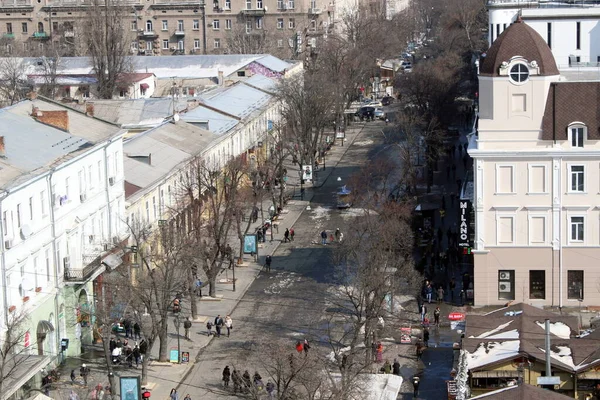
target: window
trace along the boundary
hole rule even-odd
[[[184,42],[185,41],[181,40],[179,41],[178,42],[178,50],[183,51],[184,49]]]
[[[40,23],[39,21],[38,26],[37,32],[40,33],[44,33],[44,25],[41,21]]]
[[[581,49],[581,22],[576,22],[576,49],[579,50]]]
[[[246,9],[252,9],[252,0],[246,0]]]
[[[252,30],[252,22],[250,21],[246,21],[245,28],[246,33],[250,33]]]
[[[580,270],[568,270],[567,273],[567,286],[568,284],[567,295],[568,299],[583,300],[584,298],[584,271]]]
[[[90,164],[87,169],[88,174],[88,178],[87,180],[89,187],[90,185],[90,190],[93,189],[94,186],[93,181],[92,167]]]
[[[282,46],[283,48],[283,41],[282,39],[278,39],[277,42],[277,47],[281,48]]]
[[[545,270],[529,270],[529,299],[545,299]]]
[[[245,76],[245,71],[241,70],[243,71],[237,71],[237,76],[240,77],[245,77],[246,75]]]
[[[147,92],[147,89],[144,87],[140,85],[140,95],[145,96]]]
[[[152,52],[153,46],[153,42],[151,41],[146,41],[146,51],[151,52]]]
[[[546,176],[546,165],[535,165],[529,164],[528,167],[529,176],[528,177],[529,180],[528,185],[528,193],[533,193],[540,194],[547,193]]]
[[[33,261],[34,275],[34,288],[35,288],[39,287],[38,276],[38,257],[34,257]]]
[[[98,180],[99,186],[102,186],[103,182],[102,177],[102,161],[98,161],[97,166],[98,176]]]
[[[545,216],[540,215],[536,216],[529,216],[529,241],[530,245],[542,245],[546,243],[546,220]]]
[[[584,147],[584,127],[572,127],[569,129],[571,140],[570,138],[571,143],[571,147],[582,148]]]
[[[47,282],[51,282],[52,278],[51,269],[50,249],[46,249],[45,252],[45,258],[46,272]]]
[[[132,20],[130,26],[132,31],[137,31],[137,20]]]
[[[199,20],[195,19],[194,21],[193,19],[193,30],[199,30]]]
[[[294,9],[295,7],[295,0],[288,0],[288,8],[290,9]]]
[[[182,20],[178,20],[177,31],[179,32],[183,32],[184,30],[184,21]]]
[[[199,49],[200,47],[200,40],[198,39],[194,39],[194,49]]]
[[[162,20],[162,29],[163,31],[167,31],[168,29],[168,21],[166,20]]]
[[[514,236],[515,232],[515,228],[514,223],[515,223],[514,216],[497,216],[497,244],[500,245],[513,244],[515,240]]]
[[[46,214],[46,194],[45,190],[44,190],[40,192],[40,208],[42,216],[45,216]]]
[[[283,29],[284,27],[284,22],[283,18],[278,18],[277,21],[277,29]]]
[[[150,219],[150,215],[149,202],[147,201],[145,202],[146,210],[146,223],[148,223]]]
[[[230,19],[226,19],[225,22],[225,29],[227,30],[231,30],[232,28],[232,20]]]
[[[284,9],[284,0],[278,0],[277,3],[277,9],[280,10]]]
[[[547,43],[550,49],[552,49],[552,24],[553,23],[549,22],[547,24]]]
[[[522,83],[526,81],[528,79],[529,75],[529,71],[526,65],[521,63],[516,63],[518,64],[513,65],[511,69],[510,68],[510,73],[509,75],[512,81],[518,83]]]
[[[496,194],[501,193],[510,194],[515,193],[514,188],[514,168],[512,165],[508,165],[496,164]]]
[[[29,200],[28,205],[29,203],[29,214],[30,220],[33,220],[34,212],[34,210],[33,197],[30,197]]]
[[[25,22],[24,22],[20,25],[22,25],[22,33],[28,33],[28,24]]]
[[[570,226],[571,230],[570,237],[571,242],[584,242],[584,216],[574,216],[570,218]]]
[[[220,44],[220,40],[219,38],[215,38],[214,41],[214,48],[217,49],[221,47]]]
[[[152,32],[153,30],[153,24],[151,20],[147,20],[146,25],[146,31],[148,32]]]
[[[315,9],[317,8],[316,1],[317,0],[311,0],[310,3],[310,7],[311,9]]]
[[[167,50],[169,49],[169,40],[167,39],[163,39],[162,42],[162,49]]]
[[[290,17],[288,25],[289,29],[294,29],[295,27],[295,19],[291,18]]]
[[[314,20],[314,19],[310,21],[310,30],[312,31],[316,31],[316,29],[317,25],[316,20]]]
[[[213,30],[219,30],[220,28],[220,20],[216,19],[214,20],[213,21],[213,25],[212,23]]]
[[[3,231],[6,236],[10,236],[8,230],[8,211],[4,211],[2,217],[2,221]]]
[[[231,0],[226,0],[225,3],[225,8],[226,10],[230,10],[231,8]]]
[[[569,167],[570,169],[570,192],[578,192],[583,193],[585,189],[584,174],[584,166],[580,165],[573,165]]]
[[[13,23],[6,23],[6,31],[8,34],[12,34],[13,33],[12,24]]]
[[[132,43],[131,41],[131,49],[135,52],[137,52],[139,47],[139,43],[137,41],[133,41]]]
[[[157,217],[157,211],[156,198],[157,197],[153,196],[152,200],[153,212],[154,218],[156,221]]]
[[[263,2],[262,0],[258,0],[256,1],[257,9],[262,9],[263,7]]]
[[[21,221],[22,213],[21,215],[22,209],[21,204],[17,204],[17,225],[20,229],[22,220]]]
[[[263,22],[262,17],[257,17],[256,20],[256,29],[262,29]]]
[[[498,270],[498,300],[515,300],[515,290],[514,285],[515,279],[514,274],[515,270]]]

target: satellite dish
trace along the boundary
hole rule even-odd
[[[180,117],[178,113],[175,113],[173,116],[173,120],[174,122],[178,122],[180,119]]]

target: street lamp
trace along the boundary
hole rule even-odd
[[[180,344],[180,336],[179,332],[181,323],[180,322],[179,315],[175,316],[175,317],[173,322],[177,332],[177,338],[178,358],[178,365],[181,361],[181,357]]]

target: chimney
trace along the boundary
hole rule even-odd
[[[34,106],[32,106],[32,111],[31,115],[35,118],[39,117],[43,115],[41,111],[40,111],[38,107]]]
[[[5,146],[4,137],[5,136],[0,136],[0,158],[6,158]]]
[[[94,104],[92,103],[86,103],[86,105],[85,112],[87,116],[93,117],[94,115]]]
[[[32,113],[32,115],[37,121],[61,130],[69,133],[69,122],[68,113],[66,110],[56,111],[39,111],[36,107],[35,111],[37,114]]]
[[[224,75],[223,71],[218,71],[218,85],[221,86],[223,85],[224,79]]]
[[[151,165],[152,165],[152,155],[150,152],[148,155],[148,164]]]

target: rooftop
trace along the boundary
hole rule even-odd
[[[12,106],[0,109],[0,126],[5,127],[1,135],[4,139],[5,156],[0,158],[0,188],[6,189],[42,173],[59,163],[87,149],[120,133],[119,127],[97,118],[89,117],[82,113],[45,99],[38,98],[34,100],[24,100]],[[36,107],[40,112],[36,118],[32,114]]]
[[[552,391],[547,390],[539,387],[527,384],[516,385],[511,386],[473,397],[471,397],[471,400],[479,399],[484,400],[562,400],[571,399],[571,397]]]

